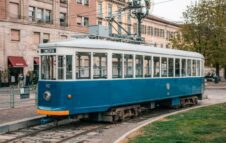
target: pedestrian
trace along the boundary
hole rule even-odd
[[[24,83],[23,79],[24,81],[24,77],[22,73],[20,73],[18,77],[18,86],[19,88],[23,87]]]
[[[28,71],[25,78],[25,86],[29,86],[30,84],[30,75]]]

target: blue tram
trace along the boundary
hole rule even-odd
[[[199,53],[170,49],[166,49],[153,47],[146,45],[142,45],[98,39],[81,38],[77,38],[59,42],[54,42],[40,45],[40,78],[38,84],[38,105],[37,113],[50,116],[60,116],[89,117],[95,118],[102,121],[114,121],[121,120],[127,117],[136,116],[144,109],[153,109],[157,104],[166,103],[174,107],[191,104],[197,104],[198,99],[202,99],[204,88],[203,67],[204,69],[204,57]]]

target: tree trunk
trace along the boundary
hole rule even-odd
[[[220,76],[220,67],[219,63],[216,63],[215,67],[216,69],[216,74],[219,78]]]

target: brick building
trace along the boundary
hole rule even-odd
[[[37,52],[38,44],[61,39],[65,39],[77,33],[83,33],[88,31],[88,25],[91,24],[91,25],[95,24],[95,14],[96,2],[87,0],[20,0],[1,0],[0,5],[0,71],[2,71],[0,74],[0,82],[11,82],[15,80],[17,83],[17,78],[19,73],[23,73],[24,75],[29,71],[35,71],[37,74],[38,66],[38,54]],[[91,16],[83,16],[83,12]]]
[[[70,38],[71,35],[88,32],[88,26],[99,24],[109,26],[110,33],[115,34],[113,33],[125,34],[125,32],[118,26],[114,24],[110,25],[105,19],[105,17],[117,14],[117,11],[121,8],[125,6],[125,0],[51,0],[1,0],[0,3],[0,71],[7,71],[5,72],[0,72],[0,82],[10,82],[15,79],[17,83],[18,74],[21,73],[25,74],[29,71],[37,72],[39,66],[37,49],[39,44],[62,39]],[[149,16],[142,22],[142,35],[148,43],[152,43],[157,47],[170,47],[169,37],[173,35],[179,28],[177,24],[153,16]],[[136,33],[136,20],[131,17],[127,14],[122,14],[122,16],[118,15],[115,19],[117,21],[126,29],[131,33]]]

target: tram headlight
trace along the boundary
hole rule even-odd
[[[46,101],[49,101],[51,98],[51,93],[49,91],[45,91],[43,97]]]
[[[70,94],[68,95],[67,96],[68,99],[72,99],[72,95]]]

